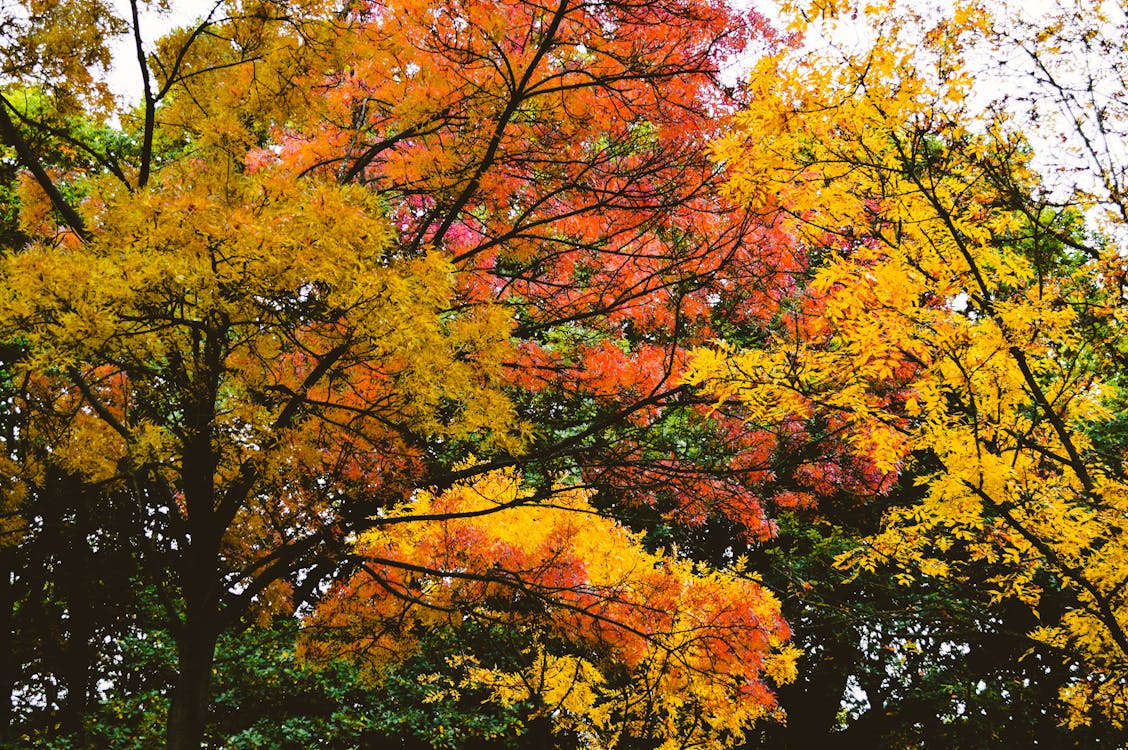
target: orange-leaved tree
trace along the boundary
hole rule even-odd
[[[474,623],[492,626],[505,636],[497,650],[478,655],[465,647],[449,657],[451,668],[461,677],[452,690],[485,688],[495,701],[527,704],[527,723],[543,732],[530,738],[555,747],[570,736],[597,748],[641,740],[660,742],[662,747],[720,747],[738,744],[750,723],[773,712],[775,702],[768,686],[793,680],[796,649],[783,645],[789,633],[776,600],[738,564],[725,571],[709,570],[671,553],[646,552],[641,538],[595,512],[584,490],[561,488],[549,505],[530,504],[531,494],[512,470],[498,470],[438,494],[422,493],[383,517],[378,527],[361,535],[356,548],[364,561],[359,572],[330,592],[313,619],[306,650],[322,656],[346,653],[373,673],[417,650],[428,632],[459,631]]]
[[[19,444],[25,480],[36,485],[53,470],[76,475],[89,484],[128,492],[136,505],[134,538],[148,583],[157,586],[181,667],[170,709],[170,746],[198,746],[216,637],[254,612],[289,600],[296,573],[341,535],[351,501],[372,504],[403,486],[416,458],[396,426],[408,423],[413,433],[452,439],[471,432],[485,439],[512,442],[513,413],[499,387],[499,356],[509,328],[508,318],[492,307],[449,313],[453,282],[449,265],[434,253],[390,266],[379,259],[388,228],[361,189],[230,174],[228,164],[189,159],[163,169],[145,190],[133,194],[106,186],[81,206],[89,225],[88,240],[80,245],[33,243],[4,260],[5,283],[0,307],[4,336],[19,339],[19,357],[5,365],[21,385],[11,402],[20,419]]]
[[[771,452],[765,437],[712,427],[678,379],[685,347],[727,332],[753,330],[775,313],[779,289],[801,265],[783,234],[717,195],[719,171],[708,155],[708,143],[743,99],[743,87],[723,85],[723,65],[744,49],[781,43],[760,16],[697,0],[604,3],[507,1],[502,3],[362,3],[315,34],[321,54],[300,82],[306,98],[295,116],[273,126],[255,160],[368,187],[386,201],[402,253],[438,248],[454,261],[465,304],[501,302],[514,311],[516,349],[508,367],[522,414],[538,426],[524,458],[499,455],[450,475],[451,479],[536,458],[544,471],[578,471],[608,498],[654,504],[693,523],[719,512],[744,523],[754,535],[766,533],[769,525],[751,486],[765,478]],[[702,444],[710,450],[685,450],[687,429]]]

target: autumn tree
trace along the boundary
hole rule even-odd
[[[742,405],[753,424],[789,418],[825,423],[889,477],[908,472],[922,488],[918,499],[889,508],[880,529],[838,563],[857,572],[893,565],[906,586],[932,579],[972,582],[1000,608],[1019,602],[1033,613],[1029,639],[1072,663],[1074,672],[1061,691],[1067,722],[1078,726],[1095,713],[1122,727],[1125,642],[1123,439],[1115,416],[1121,402],[1122,231],[1117,154],[1123,84],[1098,72],[1124,53],[1117,39],[1089,17],[1065,11],[1031,27],[968,3],[936,17],[887,3],[874,9],[872,46],[801,58],[788,53],[763,59],[753,74],[754,101],[716,151],[730,169],[730,193],[754,205],[779,205],[773,215],[796,231],[808,249],[824,257],[766,347],[702,351],[689,378]],[[1056,125],[1064,142],[1077,144],[1079,159],[1043,175],[1011,101],[985,102],[972,70],[972,51],[1025,51],[1034,94],[1016,101]],[[808,21],[834,9],[819,3],[800,17]],[[1085,59],[1081,73],[1070,60]]]
[[[773,39],[758,15],[741,16],[719,5],[681,1],[657,3],[476,3],[448,7],[429,4],[373,6],[327,32],[325,59],[303,86],[316,94],[295,118],[272,130],[271,146],[256,152],[261,160],[361,184],[385,198],[406,252],[437,246],[454,259],[468,304],[499,300],[514,311],[519,347],[508,367],[521,411],[538,426],[528,453],[541,461],[540,471],[577,471],[612,497],[656,502],[700,518],[721,507],[762,531],[763,516],[740,485],[765,463],[759,446],[714,433],[719,450],[745,456],[728,470],[711,457],[678,450],[679,420],[708,433],[676,379],[685,345],[710,339],[724,323],[751,326],[772,313],[772,290],[798,262],[768,226],[715,196],[719,170],[708,158],[707,143],[742,96],[717,80],[727,55]],[[488,469],[529,460],[495,457]]]
[[[494,472],[436,497],[422,493],[358,541],[364,569],[330,595],[315,617],[309,648],[322,652],[351,654],[372,671],[423,647],[429,634],[461,630],[474,623],[516,635],[512,653],[478,655],[463,648],[449,659],[463,677],[446,689],[455,694],[469,686],[484,688],[502,705],[525,704],[529,725],[545,727],[537,736],[544,747],[568,746],[562,736],[580,744],[610,747],[634,741],[659,741],[662,746],[717,747],[739,741],[745,729],[774,706],[766,678],[777,684],[792,680],[795,651],[781,647],[789,632],[779,615],[778,602],[740,566],[713,572],[670,554],[645,552],[638,537],[593,511],[584,491],[562,488],[549,507],[520,503],[520,478],[511,472]],[[498,505],[515,506],[511,512],[492,514]]]
[[[118,114],[125,131],[106,139],[102,88],[87,72],[34,64],[5,72],[3,137],[26,173],[19,186],[21,236],[5,249],[0,318],[4,341],[13,502],[32,520],[59,495],[53,477],[79,488],[89,514],[68,519],[83,556],[119,549],[176,648],[166,735],[169,747],[198,747],[205,729],[215,649],[223,635],[316,601],[328,580],[372,601],[357,603],[357,621],[377,616],[409,572],[441,581],[455,564],[443,557],[373,561],[371,546],[352,547],[354,533],[429,524],[462,511],[415,512],[403,504],[435,483],[451,493],[489,470],[521,465],[535,491],[491,498],[490,516],[597,485],[603,504],[625,498],[699,522],[722,512],[754,536],[770,531],[760,499],[743,491],[765,477],[767,449],[738,429],[716,430],[678,380],[684,345],[709,338],[718,324],[750,326],[773,314],[772,286],[797,263],[771,228],[712,194],[719,175],[705,142],[736,102],[718,80],[721,65],[751,40],[772,41],[760,18],[699,2],[586,4],[567,0],[551,7],[532,3],[356,4],[343,8],[269,2],[217,5],[198,22],[146,47],[135,2],[125,24],[91,4],[91,34],[76,37],[92,61],[105,60],[100,30],[130,29],[143,76],[139,106]],[[536,580],[519,557],[498,557],[478,574],[578,614],[575,630],[552,658],[583,666],[602,627],[640,639],[630,648],[607,644],[602,669],[620,659],[631,678],[605,694],[638,696],[638,681],[660,680],[668,727],[628,729],[638,737],[733,736],[772,704],[760,672],[787,677],[787,660],[769,661],[786,632],[770,595],[738,575],[696,571],[675,557],[650,556],[624,535],[640,577],[647,566],[677,571],[669,618],[718,617],[700,631],[731,647],[728,663],[709,664],[679,627],[638,625],[640,598],[628,597],[609,615],[599,603],[633,580],[630,564],[592,582],[579,575],[567,585]],[[704,716],[702,730],[671,714],[696,689],[677,665],[706,674],[696,706],[737,695],[734,712]],[[12,39],[39,54],[66,38],[56,16],[31,11]],[[731,469],[705,451],[681,453],[686,428],[741,458]],[[627,726],[658,721],[631,697],[617,718]],[[469,589],[459,591],[458,606],[479,613],[496,593]],[[46,144],[86,155],[63,165],[48,157]],[[112,529],[96,513],[112,500],[121,512]],[[727,592],[718,611],[705,595],[714,579]],[[415,604],[451,609],[438,588]],[[115,657],[102,650],[83,661],[86,667]],[[558,639],[542,616],[533,626]]]
[[[349,519],[347,496],[364,492],[372,509],[394,485],[376,487],[382,472],[394,475],[413,461],[390,419],[446,439],[504,424],[495,436],[508,442],[507,401],[488,381],[496,378],[496,352],[507,330],[506,315],[493,309],[450,312],[451,267],[432,252],[393,267],[382,258],[389,225],[366,191],[317,182],[239,175],[238,146],[199,143],[143,186],[120,169],[50,176],[41,153],[34,165],[48,179],[68,180],[77,221],[61,210],[40,177],[24,181],[20,221],[31,242],[8,252],[4,318],[12,422],[7,453],[17,458],[26,514],[40,524],[54,515],[60,496],[78,498],[86,521],[73,523],[80,557],[123,543],[127,562],[117,575],[154,590],[179,654],[167,729],[170,746],[197,746],[203,726],[213,650],[219,634],[283,601],[313,551],[345,536],[329,508]],[[67,608],[68,648],[93,650],[93,631],[75,631],[80,603],[55,596]],[[93,688],[88,657],[84,680],[65,680],[69,717],[81,716],[82,698]],[[111,498],[124,496],[124,517],[107,514]],[[21,133],[11,139],[18,152],[32,141]],[[231,23],[264,24],[254,15]]]

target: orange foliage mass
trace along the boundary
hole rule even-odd
[[[376,529],[363,535],[356,546],[363,560],[363,570],[333,592],[317,614],[309,652],[322,655],[344,649],[377,671],[388,658],[403,658],[427,629],[458,628],[467,620],[500,623],[524,633],[536,647],[526,655],[525,669],[551,670],[547,664],[583,662],[568,675],[587,699],[565,707],[575,715],[556,721],[558,731],[582,726],[602,738],[624,735],[718,747],[737,736],[749,722],[772,711],[775,701],[765,681],[783,682],[793,678],[795,651],[783,645],[790,633],[780,614],[778,601],[737,566],[723,573],[696,566],[672,553],[646,552],[639,537],[593,512],[584,492],[559,488],[541,502],[520,488],[515,473],[493,473],[438,495],[419,493],[413,502],[376,521]],[[534,689],[521,680],[521,668],[485,665],[470,670],[470,682],[489,686],[501,700],[538,699],[546,716],[562,708],[548,699],[558,688],[550,680]],[[318,635],[337,632],[337,639]]]

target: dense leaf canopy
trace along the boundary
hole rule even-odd
[[[780,30],[759,13],[714,0],[230,0],[191,10],[171,32],[152,40],[147,21],[169,4],[34,1],[0,4],[0,621],[14,647],[0,677],[11,698],[0,727],[0,746],[78,747],[735,748],[868,744],[877,747],[1119,747],[1128,739],[1128,484],[1124,469],[1125,262],[1128,23],[1118,5],[1090,0],[1039,15],[1003,2],[784,3]],[[142,76],[128,105],[108,94],[109,42],[119,40]]]

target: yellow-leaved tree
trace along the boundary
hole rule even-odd
[[[1064,11],[1046,25],[1022,25],[1001,6],[991,16],[973,2],[930,13],[887,2],[861,8],[864,44],[828,42],[820,51],[788,50],[760,61],[752,74],[753,100],[734,131],[716,144],[716,157],[729,169],[731,197],[768,210],[816,259],[806,283],[763,347],[698,351],[688,380],[743,406],[750,423],[816,419],[887,475],[909,474],[924,489],[918,502],[894,504],[879,532],[839,564],[868,570],[891,564],[904,581],[930,576],[966,578],[990,590],[996,600],[1019,600],[1030,607],[1042,624],[1029,635],[1076,664],[1076,680],[1062,692],[1072,725],[1098,710],[1121,725],[1128,717],[1128,486],[1122,464],[1125,444],[1116,416],[1123,402],[1124,337],[1123,158],[1124,83],[1072,78],[1054,63],[1085,52],[1093,70],[1125,58],[1125,44],[1093,17]],[[996,71],[1029,74],[1035,94],[1014,101],[993,98],[968,61],[1002,50],[1022,50],[1027,68],[1000,57]],[[1032,113],[1057,124],[1061,143],[1079,143],[1076,158],[1042,175],[1021,126]],[[818,21],[825,39],[845,39],[830,3],[794,10],[798,28]]]
[[[245,618],[287,602],[301,561],[342,543],[348,513],[372,513],[405,486],[426,439],[450,440],[473,434],[481,440],[515,446],[517,420],[498,383],[501,353],[508,350],[509,316],[496,307],[452,311],[453,277],[449,263],[435,254],[389,259],[387,225],[367,190],[238,173],[222,154],[203,152],[166,166],[140,191],[102,183],[82,206],[89,234],[83,243],[66,234],[35,243],[1,260],[0,331],[7,340],[18,340],[20,355],[7,365],[16,380],[23,474],[34,485],[59,472],[132,498],[138,527],[135,542],[177,644],[180,671],[170,706],[169,746],[198,747],[216,638]]]

